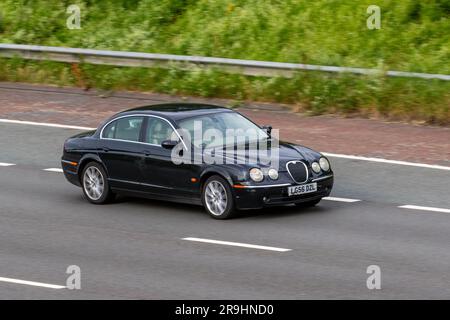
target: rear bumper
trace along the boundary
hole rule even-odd
[[[317,192],[294,196],[288,196],[287,190],[288,186],[253,188],[235,188],[234,190],[237,209],[243,210],[246,209],[255,209],[273,206],[280,206],[289,204],[306,202],[320,199],[329,195],[332,189],[334,181],[334,177],[332,176],[328,178],[317,182]]]

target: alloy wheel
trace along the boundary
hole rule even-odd
[[[99,200],[102,196],[104,191],[105,185],[104,177],[98,168],[92,166],[87,168],[84,174],[83,181],[83,185],[87,196],[92,200]]]
[[[218,181],[212,180],[214,181],[209,182],[205,190],[205,202],[209,211],[214,215],[218,216],[224,213],[227,207],[227,193],[222,183]]]

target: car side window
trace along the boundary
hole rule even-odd
[[[174,131],[168,122],[164,120],[157,118],[153,117],[149,117],[148,120],[147,129],[145,135],[145,142],[152,144],[159,145],[166,140],[170,140],[175,139]]]
[[[102,137],[104,138],[131,141],[139,141],[140,132],[142,125],[143,121],[143,117],[137,116],[135,117],[127,117],[116,120],[107,125],[103,131]]]
[[[104,138],[113,139],[114,137],[115,132],[116,124],[117,121],[113,121],[104,128],[102,134],[102,138]]]

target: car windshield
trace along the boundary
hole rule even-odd
[[[190,140],[195,147],[216,147],[239,143],[254,143],[260,140],[269,138],[267,133],[255,124],[236,112],[223,112],[198,116],[179,121],[179,125],[183,131],[182,134],[186,140]],[[187,133],[189,137],[185,137]]]

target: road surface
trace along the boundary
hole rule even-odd
[[[63,141],[80,130],[6,123],[0,124],[0,299],[417,299],[450,299],[450,171],[339,158],[331,158],[336,177],[332,198],[321,202],[317,207],[306,210],[290,207],[245,212],[235,220],[219,221],[209,218],[201,207],[122,197],[117,203],[101,206],[93,205],[84,200],[80,189],[67,182],[58,170]],[[66,270],[71,264],[81,267],[81,290],[66,289]],[[375,264],[381,268],[381,290],[368,290],[366,268]],[[233,242],[287,249],[279,251],[214,243],[182,240],[188,237]],[[417,209],[399,208],[404,205],[425,207]]]

